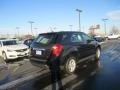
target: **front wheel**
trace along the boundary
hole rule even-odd
[[[95,59],[98,60],[100,59],[101,52],[100,48],[97,48],[96,50],[96,54]]]
[[[2,55],[4,60],[7,61],[7,57],[5,52],[3,52]]]
[[[76,58],[73,56],[71,56],[67,58],[64,68],[64,72],[68,74],[72,74],[76,69]]]

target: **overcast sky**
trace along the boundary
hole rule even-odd
[[[70,30],[70,26],[68,25],[73,25],[72,30],[78,30],[78,12],[75,11],[77,8],[81,10],[82,10],[81,15],[81,25],[82,31],[87,32],[88,32],[89,25],[90,26],[94,24],[100,24],[101,26],[100,30],[101,32],[104,31],[102,18],[106,18],[110,19],[107,22],[107,31],[109,32],[110,27],[114,26],[112,25],[120,26],[120,0],[0,0],[0,33],[5,34],[10,33],[8,34],[13,34],[17,33],[16,27],[20,27],[19,30],[20,34],[28,34],[26,33],[30,32],[30,23],[27,22],[29,21],[33,21],[36,23],[33,23],[33,30],[35,32],[33,33],[39,32],[39,33],[43,32],[47,32],[50,31],[51,28],[55,30],[55,31],[66,30]],[[34,28],[38,28],[36,29],[34,29]]]

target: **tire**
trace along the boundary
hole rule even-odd
[[[5,52],[2,53],[3,59],[3,60],[7,61],[8,60]]]
[[[109,40],[109,38],[107,36],[104,41]]]
[[[96,50],[96,54],[95,59],[98,60],[100,59],[101,52],[100,48],[97,48]]]
[[[73,74],[74,73],[76,69],[76,64],[77,66],[76,62],[76,58],[77,57],[71,56],[67,58],[64,66],[64,72],[67,74]]]

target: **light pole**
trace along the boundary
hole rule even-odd
[[[31,27],[31,33],[34,37],[33,33],[32,26],[34,22],[32,21],[27,22],[30,23]]]
[[[34,28],[36,33],[36,37],[38,33],[37,30],[38,28]]]
[[[73,25],[69,25],[71,32],[72,30]]]
[[[105,23],[104,24],[105,35],[106,37],[106,21],[109,19],[105,18],[101,20]]]
[[[79,9],[76,9],[77,13],[78,11],[79,19],[79,31],[81,31],[81,27],[80,18],[80,13],[83,11]]]
[[[16,27],[17,33],[19,38],[20,35],[19,32],[20,27]]]

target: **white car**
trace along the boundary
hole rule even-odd
[[[5,59],[3,60],[16,59],[20,57],[28,56],[29,54],[29,47],[23,44],[19,44],[17,39],[6,39],[4,40],[0,40],[0,56],[1,56]]]
[[[118,35],[112,34],[108,36],[108,39],[118,39],[120,36],[120,35]]]

